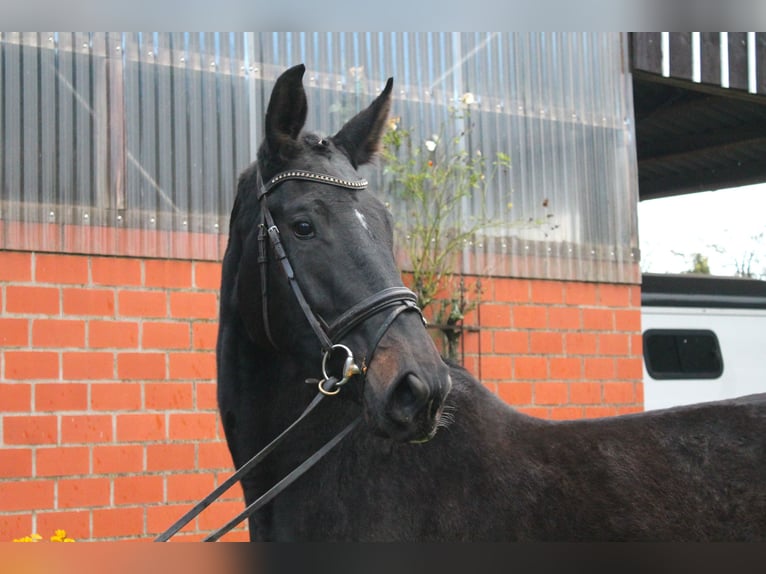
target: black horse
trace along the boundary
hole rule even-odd
[[[287,70],[275,84],[266,115],[265,134],[256,162],[241,175],[231,219],[229,244],[224,258],[217,353],[219,406],[230,451],[238,467],[298,417],[317,392],[324,352],[329,364],[344,363],[338,376],[328,375],[323,388],[340,394],[323,401],[267,460],[241,481],[248,504],[362,412],[365,420],[314,467],[249,520],[253,540],[695,540],[766,540],[766,395],[598,420],[553,422],[528,417],[509,408],[461,368],[443,363],[406,292],[394,259],[391,217],[383,204],[364,188],[356,169],[374,158],[391,103],[391,79],[379,97],[330,138],[302,132],[308,108],[302,83],[303,65]]]

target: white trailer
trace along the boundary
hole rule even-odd
[[[746,279],[713,277],[700,275],[672,275],[644,274],[642,285],[642,319],[644,370],[644,398],[646,410],[656,409],[734,397],[766,391],[766,282]]]

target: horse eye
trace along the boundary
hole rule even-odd
[[[310,222],[303,220],[295,222],[292,226],[292,229],[296,236],[304,239],[309,238],[314,236],[314,230],[313,226]]]

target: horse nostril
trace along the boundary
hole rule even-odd
[[[415,416],[429,401],[431,393],[428,385],[414,374],[410,373],[401,378],[392,390],[390,398],[390,412],[392,417],[402,423],[411,421]]]

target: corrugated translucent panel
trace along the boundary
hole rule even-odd
[[[0,247],[170,257],[221,258],[238,173],[251,161],[261,137],[266,101],[276,78],[288,65],[307,63],[306,84],[310,106],[308,128],[331,134],[377,95],[389,76],[395,77],[394,117],[421,141],[449,127],[470,133],[462,144],[466,153],[493,159],[498,151],[510,156],[510,168],[493,173],[487,160],[488,195],[464,201],[452,224],[459,227],[481,213],[499,224],[465,241],[461,265],[463,272],[533,277],[638,282],[636,214],[637,185],[630,82],[626,69],[625,35],[614,33],[321,33],[81,33],[0,34],[0,183]],[[366,168],[366,175],[386,194],[392,185],[380,169]],[[407,216],[389,193],[393,209],[406,226]]]
[[[2,183],[0,247],[88,253],[215,259],[220,259],[238,174],[254,157],[251,139],[253,38],[240,34],[80,33],[0,33],[1,118],[0,122],[0,179]]]

